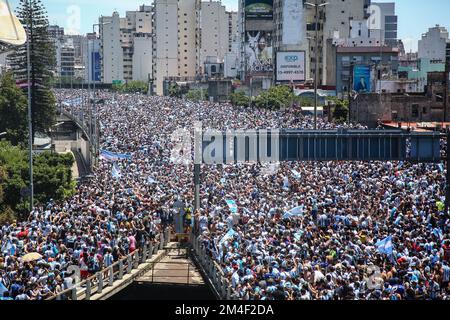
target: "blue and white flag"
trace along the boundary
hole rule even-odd
[[[4,292],[8,292],[8,289],[4,286],[2,282],[0,280],[0,297],[3,297]]]
[[[291,171],[295,178],[297,179],[301,179],[301,174],[297,171],[293,169]]]
[[[392,236],[389,236],[384,239],[379,241],[376,243],[377,251],[383,254],[392,255],[393,251]]]
[[[112,175],[115,179],[119,179],[122,175],[120,169],[116,163],[114,163],[113,166],[112,171]]]
[[[286,212],[285,213],[283,216],[284,219],[288,219],[292,217],[301,216],[303,215],[303,206],[298,206]]]
[[[440,164],[438,164],[439,169],[441,173],[444,172],[444,166],[441,162]]]
[[[104,150],[100,150],[100,158],[105,160],[112,161],[116,161],[125,159],[126,160],[130,160],[132,155],[128,154],[115,153],[108,151]]]
[[[225,235],[219,242],[219,247],[225,242],[231,239],[236,233],[233,229],[230,229]]]
[[[80,97],[77,98],[69,99],[62,102],[63,105],[68,106],[77,106],[82,104],[82,98]]]
[[[225,200],[229,208],[232,213],[236,213],[238,212],[238,208],[235,201],[233,200]]]
[[[439,228],[434,228],[433,230],[433,234],[437,237],[442,241],[444,237],[441,229]]]
[[[148,184],[157,184],[157,181],[150,176],[148,176],[147,181]]]

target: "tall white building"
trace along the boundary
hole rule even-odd
[[[124,81],[124,58],[121,40],[121,19],[119,16],[118,12],[114,12],[111,17],[101,17],[99,20],[100,26],[101,48],[101,67],[102,73],[101,78],[103,83],[112,83],[117,80]]]
[[[201,13],[200,20],[201,34],[200,57],[201,69],[207,57],[216,57],[220,61],[224,61],[225,56],[230,50],[230,16],[225,7],[218,1],[203,1],[201,4]]]
[[[161,95],[163,94],[163,82],[165,78],[178,76],[178,0],[155,0],[154,5],[154,24],[153,28],[154,40],[153,61],[154,75],[153,80],[156,94]]]
[[[382,43],[387,45],[391,47],[397,47],[398,34],[398,18],[396,14],[394,2],[386,3],[376,3],[374,2],[370,5],[378,7],[377,14],[380,14],[380,21],[379,21],[381,29],[377,30],[371,30],[371,36],[378,39],[380,38],[380,31],[381,33],[381,39]]]
[[[201,0],[179,0],[178,5],[178,77],[194,77],[201,74],[200,65],[200,18]]]
[[[436,60],[444,62],[445,61],[446,43],[449,38],[449,32],[443,27],[437,25],[434,27],[429,29],[427,33],[423,34],[421,39],[418,43],[418,55],[419,59],[425,59]]]
[[[126,11],[126,17],[122,18],[115,11],[111,17],[101,17],[99,20],[100,26],[101,48],[102,74],[102,81],[105,83],[111,83],[118,80],[123,81],[129,81],[134,80],[147,81],[152,73],[152,57],[153,45],[152,30],[153,26],[152,21],[152,7],[143,5],[136,11]],[[136,75],[133,71],[139,71]]]

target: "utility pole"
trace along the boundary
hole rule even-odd
[[[314,130],[317,130],[317,116],[318,96],[317,98],[318,84],[318,54],[319,32],[318,33],[319,15],[319,8],[317,3],[316,2],[315,9],[315,61],[315,70],[314,91]]]
[[[314,130],[317,130],[317,115],[318,99],[317,95],[318,87],[318,76],[319,72],[318,67],[318,59],[319,53],[318,55],[319,41],[319,7],[323,7],[327,5],[329,3],[324,3],[318,4],[319,0],[316,0],[315,4],[307,2],[304,3],[315,8],[315,36],[316,40],[315,47],[315,69],[314,92]]]
[[[34,194],[33,161],[33,135],[32,122],[31,89],[31,68],[30,45],[30,38],[32,35],[32,14],[31,1],[28,1],[29,17],[28,25],[27,27],[28,31],[26,44],[27,52],[27,71],[28,93],[28,120],[29,142],[29,164],[30,186],[30,212],[32,212],[34,208]]]
[[[450,65],[450,56],[447,56],[446,54],[445,66],[445,82],[444,80],[445,85],[444,90],[444,100],[443,98],[444,104],[444,122],[447,122],[448,116],[448,107],[449,97],[449,93],[448,86],[449,88],[449,83],[450,69],[449,71]],[[450,55],[450,50],[447,54]]]

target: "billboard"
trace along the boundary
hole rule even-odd
[[[246,33],[245,52],[247,68],[248,73],[252,74],[256,74],[273,73],[273,58],[272,37],[270,32],[260,31],[248,31]]]
[[[303,51],[294,52],[293,50],[289,52],[277,52],[276,67],[276,81],[305,81],[305,52]]]
[[[245,15],[246,19],[273,19],[273,0],[245,0]]]
[[[370,66],[366,65],[355,65],[353,71],[353,90],[359,93],[370,92],[371,90],[371,70]]]
[[[93,65],[91,73],[92,80],[95,81],[100,81],[101,76],[101,72],[100,53],[98,52],[92,52],[92,59]]]
[[[284,45],[301,45],[304,40],[306,36],[306,22],[304,21],[303,2],[296,0],[285,0],[283,10],[283,32],[282,37]]]

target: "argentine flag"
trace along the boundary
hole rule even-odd
[[[442,241],[444,237],[441,229],[439,228],[434,228],[433,230],[433,234],[441,240],[439,241]]]
[[[384,239],[376,243],[377,251],[383,254],[392,255],[393,251],[392,236],[389,236]]]
[[[100,150],[100,158],[105,160],[112,161],[123,160],[121,159],[129,160],[131,159],[131,155],[129,154],[125,154],[115,153],[108,151],[104,150]]]
[[[220,246],[225,242],[232,238],[235,234],[236,232],[232,229],[230,229],[221,240],[220,239],[219,246]]]
[[[291,171],[295,178],[297,179],[301,179],[301,174],[297,171],[293,169]]]
[[[303,205],[294,208],[286,212],[283,216],[284,219],[288,219],[295,216],[302,216],[303,214]]]
[[[113,166],[112,171],[112,175],[115,179],[119,179],[121,177],[121,173],[120,169],[116,163],[114,163]]]
[[[226,202],[229,208],[232,213],[237,213],[238,211],[238,209],[235,201],[233,200],[226,200]]]

